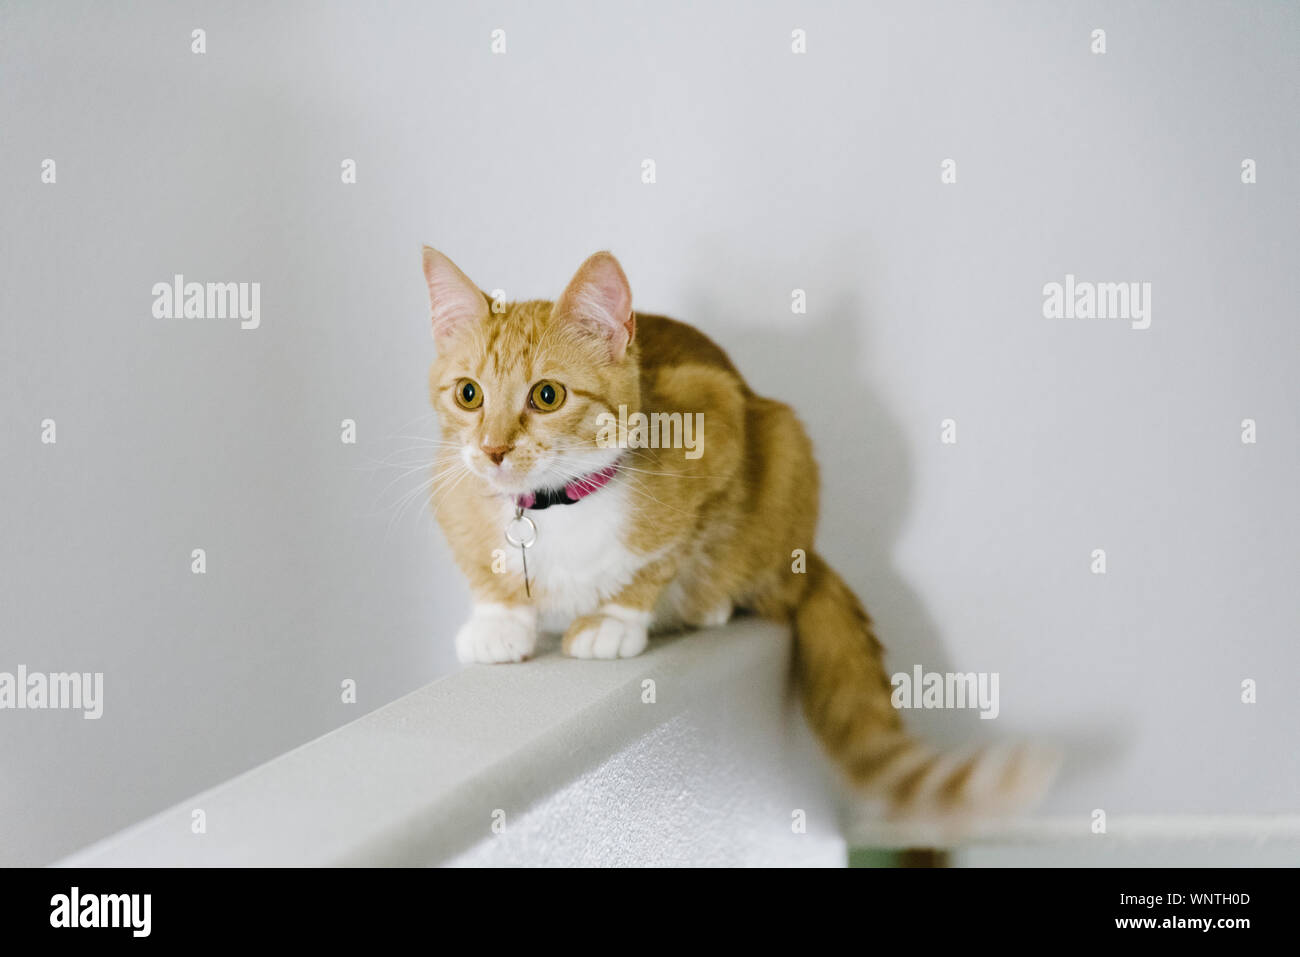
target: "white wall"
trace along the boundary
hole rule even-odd
[[[416,479],[365,467],[430,434],[424,376],[431,354],[418,245],[436,243],[484,287],[551,297],[590,251],[610,247],[623,259],[639,306],[695,322],[727,347],[758,390],[795,403],[815,437],[824,468],[823,546],[877,615],[893,666],[1000,672],[1002,717],[930,712],[917,724],[944,740],[1047,731],[1066,739],[1076,759],[1051,811],[1294,811],[1297,646],[1296,292],[1297,7],[1283,4],[642,4],[6,4],[0,11],[0,245],[3,507],[0,511],[0,669],[104,671],[105,716],[0,711],[0,863],[42,863],[340,724],[455,667],[448,638],[466,608],[465,590],[428,516],[389,507]],[[262,327],[152,318],[151,286],[179,272],[192,279],[261,282]],[[1153,325],[1042,319],[1042,286],[1065,277],[1153,283]],[[1239,704],[1239,682],[1259,680],[1259,704]],[[358,445],[339,443],[340,419],[359,422]],[[939,421],[958,421],[958,445],[939,444]],[[189,573],[192,548],[207,548],[208,575]],[[1259,444],[1242,446],[1238,423],[1257,419]],[[1091,549],[1107,549],[1109,574],[1089,573]],[[790,314],[791,289],[808,290],[808,315]],[[58,445],[38,441],[43,418],[58,420]],[[342,679],[358,681],[358,705],[339,703]],[[1244,157],[1258,160],[1259,183],[1239,182]],[[509,53],[492,56],[489,33],[505,28]],[[358,184],[340,184],[342,159],[358,161]],[[808,54],[790,53],[791,29],[807,30]],[[1089,53],[1089,33],[1106,29],[1108,53]],[[958,183],[941,185],[939,163],[956,159]],[[57,185],[39,182],[44,158],[57,160]],[[195,27],[207,29],[207,54],[189,52]],[[656,160],[658,183],[640,182],[642,159]]]

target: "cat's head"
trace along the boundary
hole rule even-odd
[[[639,369],[630,288],[621,266],[611,254],[602,251],[586,259],[555,304],[538,300],[496,305],[444,254],[425,246],[422,260],[432,307],[433,332],[438,353],[430,374],[431,398],[441,423],[443,441],[453,443],[458,459],[493,492],[510,496],[557,488],[613,464],[620,452],[600,442],[602,412],[617,416],[621,404],[631,412],[639,407]]]

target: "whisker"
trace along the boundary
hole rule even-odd
[[[708,479],[721,479],[725,477],[719,476],[704,474],[690,474],[675,472],[661,471],[641,469],[619,463],[615,463],[613,467],[620,472],[625,471],[648,475],[655,475],[679,478]]]
[[[457,447],[462,443],[454,441],[426,436],[395,434],[387,437],[387,439],[402,439],[415,441],[430,445],[437,445],[453,447]]]
[[[413,497],[417,497],[437,481],[437,477],[433,477],[401,497],[394,513],[389,519],[385,532],[385,540],[387,541],[391,535],[392,530],[402,512]]]
[[[449,498],[451,494],[465,478],[472,473],[467,467],[463,473],[442,495],[442,499],[434,504],[433,516],[436,519],[438,511],[443,503]]]
[[[421,500],[422,496],[428,494],[430,502],[439,495],[449,490],[471,472],[463,463],[453,462],[428,479],[406,493],[392,506],[395,510],[389,521],[386,531],[386,537],[390,534],[394,526],[398,524],[406,511],[412,504]]]
[[[428,451],[417,447],[409,447],[402,449],[393,451],[381,459],[369,459],[369,463],[374,467],[379,468],[394,466],[401,467],[401,463],[394,463],[389,461],[396,456],[417,452]],[[423,460],[431,464],[436,460],[433,458]],[[360,469],[363,467],[357,466],[356,469]]]
[[[632,476],[632,483],[627,486],[630,491],[640,495],[644,498],[654,502],[657,506],[671,510],[685,516],[689,516],[691,513],[663,502],[648,492],[642,487],[640,478],[636,476]]]
[[[433,465],[435,463],[422,463],[413,467],[409,468],[391,481],[381,490],[378,496],[380,498],[395,484],[413,473]],[[464,466],[459,463],[454,463],[451,465],[445,466],[432,476],[435,480],[440,477],[447,474],[452,468]]]

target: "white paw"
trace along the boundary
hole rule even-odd
[[[598,613],[575,622],[564,640],[564,650],[570,656],[587,659],[609,659],[634,657],[644,651],[648,642],[648,628],[651,618],[648,613],[615,605],[606,605]]]
[[[731,618],[734,610],[731,602],[727,601],[721,604],[706,614],[696,623],[697,627],[707,628],[712,627],[719,627],[726,624]]]
[[[469,619],[459,630],[456,637],[456,650],[461,663],[497,663],[522,661],[533,653],[537,639],[536,614],[534,608],[494,604],[476,605]]]

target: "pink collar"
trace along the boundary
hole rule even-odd
[[[540,510],[555,505],[572,504],[597,491],[608,483],[618,472],[620,465],[616,462],[604,469],[588,474],[565,485],[562,490],[545,489],[540,491],[526,493],[516,497],[516,506],[522,509]]]

